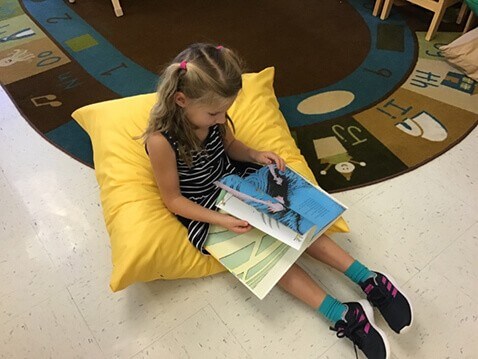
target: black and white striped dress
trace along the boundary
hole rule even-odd
[[[221,190],[212,183],[226,175],[234,173],[241,176],[250,174],[262,166],[251,163],[245,163],[233,161],[228,157],[225,151],[222,138],[219,131],[219,124],[211,127],[203,146],[204,150],[199,153],[193,153],[191,167],[188,167],[184,161],[179,157],[177,142],[168,131],[161,132],[175,150],[180,186],[181,194],[188,199],[209,209],[216,210],[215,203]],[[209,223],[201,222],[188,219],[177,215],[182,224],[188,229],[188,237],[190,242],[199,250],[204,254],[209,254],[203,247],[208,235],[209,227]]]

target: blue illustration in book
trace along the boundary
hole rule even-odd
[[[344,211],[344,207],[332,199],[324,191],[318,191],[316,187],[288,168],[283,173],[274,165],[267,165],[245,178],[234,175],[230,175],[221,179],[217,185],[261,212],[275,219],[300,234],[304,234],[315,225],[320,229],[328,224]]]

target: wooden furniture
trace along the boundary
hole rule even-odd
[[[433,38],[437,30],[440,23],[447,8],[461,1],[462,0],[406,0],[409,2],[434,12],[434,15],[426,35],[425,38],[428,42]],[[375,7],[374,5],[373,15],[377,17],[383,2],[383,7],[380,18],[384,21],[389,15],[390,11],[393,4],[393,0],[376,0]]]
[[[476,19],[476,16],[473,11],[471,11],[468,7],[465,1],[464,1],[462,5],[458,16],[457,23],[457,24],[461,24],[462,21],[469,9],[470,11],[470,12],[466,23],[463,32],[464,33],[468,32],[472,27]]]
[[[111,0],[116,16],[119,17],[123,15],[123,12],[120,4],[120,0]],[[71,3],[75,3],[76,0],[67,0]]]
[[[382,8],[383,2],[383,0],[376,0],[375,3],[373,10],[373,16],[377,17],[379,14]]]

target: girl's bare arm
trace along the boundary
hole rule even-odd
[[[216,224],[238,233],[245,232],[251,228],[246,221],[242,221],[221,213],[206,208],[188,199],[181,194],[179,184],[179,179],[176,162],[176,156],[173,149],[163,135],[157,133],[150,136],[147,142],[147,146],[154,175],[163,201],[168,209],[173,213],[189,219],[212,224]]]
[[[246,162],[254,162],[254,154],[255,150],[247,146],[240,141],[236,139],[229,127],[226,127],[225,146],[225,150],[228,156],[232,159],[237,161]]]

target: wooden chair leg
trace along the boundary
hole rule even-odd
[[[383,1],[384,0],[376,0],[375,3],[373,11],[373,16],[377,17],[382,7]]]
[[[461,23],[468,10],[468,7],[466,3],[464,2],[463,2],[458,15],[456,23],[458,24],[462,24]]]
[[[425,37],[426,41],[430,41],[434,36],[440,24],[444,14],[447,8],[443,6],[435,12],[431,23],[427,33]]]
[[[388,18],[389,14],[393,4],[393,0],[385,0],[385,1],[381,14],[380,19],[382,20],[386,20],[384,19]]]
[[[467,21],[465,25],[463,33],[465,33],[470,30],[474,21],[475,16],[473,12],[471,10]]]
[[[115,13],[117,17],[123,16],[123,12],[121,7],[120,2],[119,0],[111,0],[114,8]]]

